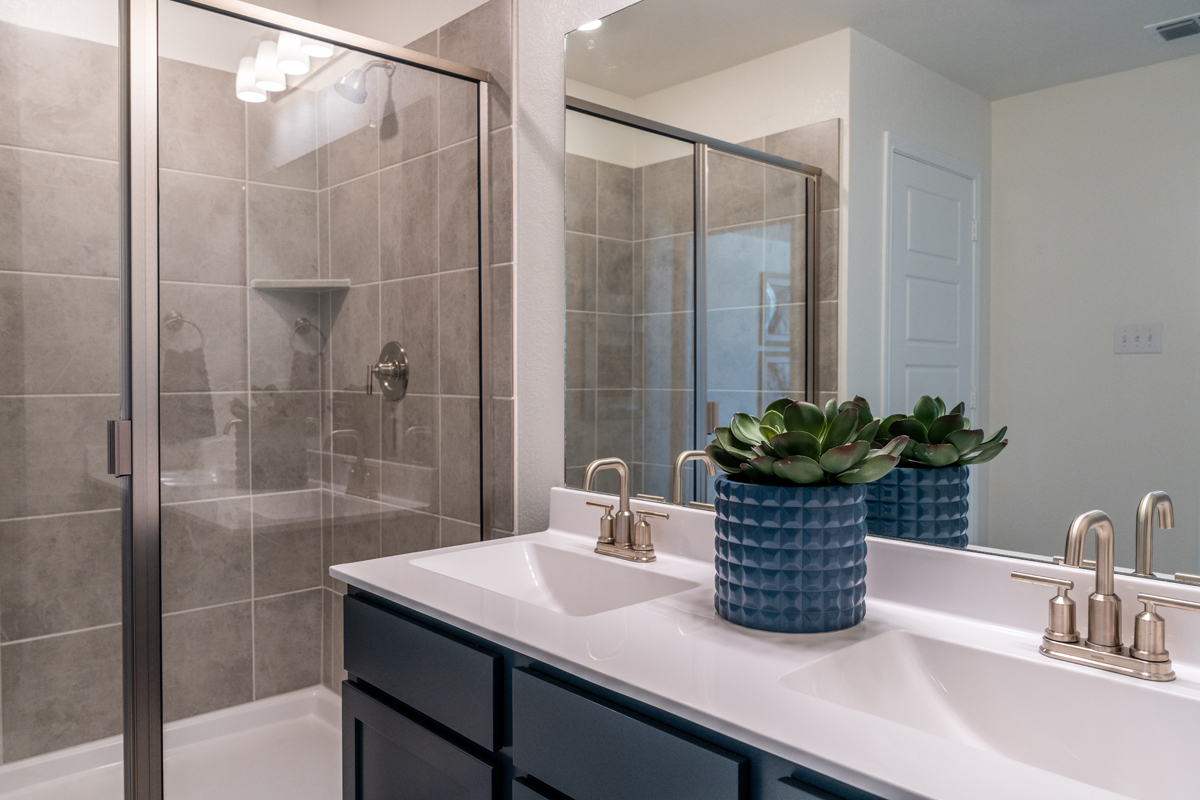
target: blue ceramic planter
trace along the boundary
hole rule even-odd
[[[859,624],[865,615],[866,504],[864,486],[797,487],[767,486],[745,483],[723,476],[716,480],[716,609],[721,616],[733,623],[761,630],[790,633],[813,633],[840,630]]]
[[[963,548],[967,546],[969,467],[918,468],[898,467],[876,482],[865,484],[867,495],[867,529],[870,534]]]

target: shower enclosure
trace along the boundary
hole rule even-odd
[[[577,99],[568,97],[566,193],[566,484],[579,488],[585,465],[596,457],[617,456],[631,464],[631,492],[662,498],[669,496],[672,461],[680,451],[704,448],[717,425],[726,425],[735,411],[761,414],[767,404],[783,395],[818,402],[818,268],[822,169],[749,146],[731,144]],[[685,468],[684,501],[711,502],[713,481],[693,461]],[[616,493],[612,473],[600,473],[596,489]]]
[[[341,585],[328,577],[329,565],[478,540],[491,529],[491,354],[488,252],[488,72],[231,0],[48,0],[0,8],[0,289],[2,449],[10,466],[0,489],[0,797],[179,798],[340,796]]]

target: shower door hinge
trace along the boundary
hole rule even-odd
[[[132,420],[108,420],[107,425],[108,455],[108,474],[118,477],[132,476]]]
[[[719,403],[716,401],[706,401],[706,434],[710,435],[715,434],[716,429],[719,425]]]

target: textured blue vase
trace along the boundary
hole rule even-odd
[[[716,609],[723,618],[746,627],[783,633],[814,633],[841,630],[859,624],[865,615],[866,504],[864,486],[790,487],[756,485],[721,476],[716,481]]]
[[[874,535],[912,540],[965,549],[967,544],[969,467],[916,468],[898,467],[879,480],[865,485],[867,494],[867,530]]]

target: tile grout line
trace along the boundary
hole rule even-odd
[[[250,619],[251,641],[251,698],[257,699],[257,646],[256,617],[254,599],[255,591],[254,528],[253,454],[252,395],[247,406],[247,419],[244,423],[247,433],[247,483],[250,493]],[[250,271],[251,267],[250,250],[251,227],[250,227],[249,192],[247,188],[247,199],[245,208],[246,220],[246,348],[246,375],[247,387],[252,385],[251,371],[252,365],[250,315]],[[249,127],[248,112],[244,111],[244,175],[249,178]]]

